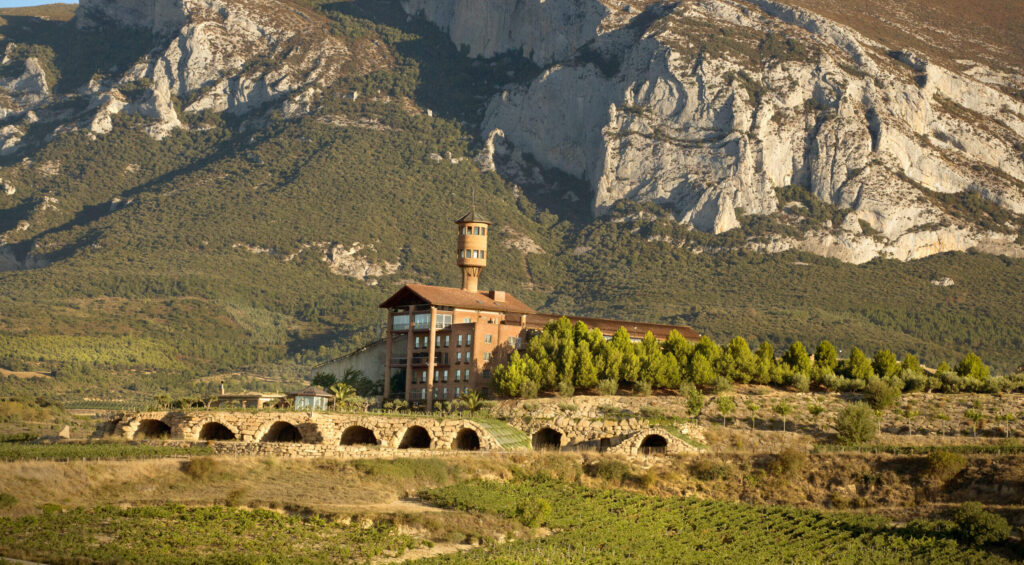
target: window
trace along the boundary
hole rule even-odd
[[[483,355],[484,362],[485,361],[489,361],[491,358],[491,353],[487,352],[486,351]]]
[[[439,369],[435,369],[434,375],[433,382],[438,382],[440,381],[439,376],[440,378],[440,371]]]
[[[458,334],[460,335],[457,335],[456,342],[457,346],[461,347],[463,343],[463,338],[462,334]]]
[[[455,372],[455,382],[459,382],[461,379],[461,369],[457,369]]]
[[[489,334],[484,336],[484,343],[488,344],[492,343],[492,340],[493,336]]]
[[[420,390],[421,394],[421,400],[425,400],[426,398],[426,390],[425,388],[421,388]]]
[[[465,358],[467,363],[471,361],[471,351],[467,351],[466,354]]]
[[[508,344],[513,347],[516,346],[516,337],[512,337],[508,338]]]
[[[481,235],[487,235],[487,230],[486,226],[485,226],[481,228]]]
[[[471,318],[467,317],[463,318],[463,323],[471,323]]]
[[[392,320],[392,329],[401,330],[408,329],[410,316],[407,314],[402,314],[400,315],[395,315]]]
[[[447,382],[448,380],[448,372],[450,372],[446,369],[442,371],[442,382]]]
[[[422,383],[426,383],[427,375],[427,371],[422,371],[421,373],[421,377],[420,382]]]
[[[462,390],[458,387],[456,387],[455,390],[455,395],[457,398],[460,394],[460,390]]]
[[[430,329],[430,320],[431,316],[430,313],[419,313],[414,315],[414,329]]]
[[[414,348],[420,348],[420,340],[421,340],[420,336],[416,336],[414,339]]]
[[[448,388],[446,387],[442,389],[443,393],[443,398],[446,399],[448,398]]]
[[[462,352],[457,352],[456,359],[457,357],[457,363],[461,363],[463,355]]]
[[[474,225],[473,230],[474,235],[480,235],[480,228],[479,226],[475,226]]]
[[[472,334],[467,334],[466,337],[466,345],[468,346],[472,345]]]
[[[444,345],[445,347],[449,347],[450,345],[450,334],[444,336]]]
[[[487,379],[491,377],[491,371],[489,370],[484,370],[482,373],[482,377],[485,379]]]
[[[435,328],[439,329],[443,329],[448,327],[452,325],[452,314],[437,314],[435,320]]]
[[[441,337],[440,335],[436,335],[435,338],[435,345],[436,347],[440,347],[441,345]]]

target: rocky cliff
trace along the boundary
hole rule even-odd
[[[797,248],[858,263],[883,255],[904,260],[974,248],[1021,257],[1021,217],[1024,210],[1024,106],[1015,90],[975,78],[1000,75],[982,64],[961,60],[957,73],[912,52],[866,38],[857,31],[800,8],[767,0],[701,0],[670,3],[608,0],[487,1],[402,0],[407,13],[426,16],[472,55],[486,57],[507,51],[520,51],[544,70],[530,83],[511,85],[489,103],[482,130],[501,134],[494,150],[527,154],[540,164],[585,179],[592,189],[591,205],[598,215],[621,199],[659,202],[672,209],[678,220],[708,232],[723,233],[740,227],[743,215],[771,215],[790,228],[774,235],[749,238],[747,246],[769,252]],[[785,211],[795,207],[777,197],[777,187],[804,186],[819,200],[844,212],[842,221],[815,224]]]
[[[57,133],[82,128],[101,135],[112,131],[114,115],[136,115],[146,119],[148,133],[158,139],[185,125],[189,116],[207,111],[243,114],[255,109],[282,109],[288,113],[304,112],[322,91],[340,76],[363,73],[385,65],[388,57],[385,48],[370,41],[351,45],[330,34],[330,24],[320,13],[280,0],[81,0],[73,25],[82,32],[118,35],[130,32],[153,38],[151,49],[128,68],[96,74],[88,83],[70,92],[55,96],[37,57],[18,60],[6,56],[0,68],[9,77],[14,66],[25,69],[14,78],[0,81],[0,92],[10,97],[1,113],[9,120],[33,112],[38,119],[58,123]],[[0,150],[7,154],[17,153],[25,128],[8,131],[4,128]],[[84,101],[85,110],[68,115],[65,107],[54,111],[53,106],[67,105],[69,100]],[[11,42],[8,51],[18,46]]]

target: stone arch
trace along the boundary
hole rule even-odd
[[[341,435],[340,444],[344,446],[357,445],[376,445],[380,443],[374,431],[366,427],[358,425],[351,425],[346,428]]]
[[[235,432],[222,423],[214,421],[210,421],[203,424],[198,434],[199,440],[206,441],[219,441],[236,440],[237,436]]]
[[[459,450],[466,450],[473,451],[481,449],[481,442],[479,434],[474,430],[470,428],[462,428],[456,435],[452,445],[452,449]]]
[[[608,437],[603,437],[599,439],[598,448],[598,452],[604,452],[612,447],[612,439]]]
[[[259,441],[264,442],[301,442],[303,438],[302,434],[296,426],[288,422],[282,421],[277,421],[268,428]]]
[[[161,420],[155,419],[144,419],[139,422],[132,439],[156,439],[169,437],[171,433],[171,427]]]
[[[645,455],[658,454],[662,454],[666,453],[668,445],[668,441],[663,435],[652,433],[644,437],[639,446],[639,453]]]
[[[543,427],[532,435],[532,446],[534,450],[560,450],[563,436],[561,432],[549,427]]]
[[[431,447],[432,440],[430,434],[424,427],[418,425],[414,425],[407,428],[403,434],[398,447],[400,449],[426,449]]]

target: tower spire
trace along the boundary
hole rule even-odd
[[[477,292],[479,288],[479,279],[482,271],[486,266],[487,244],[487,233],[491,223],[480,215],[474,210],[456,221],[459,230],[457,250],[457,263],[462,272],[462,291]]]

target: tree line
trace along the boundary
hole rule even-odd
[[[515,352],[495,370],[494,380],[498,393],[505,396],[530,398],[549,391],[571,396],[577,389],[593,390],[601,394],[615,394],[620,387],[630,387],[635,394],[650,394],[653,389],[683,389],[691,386],[703,390],[724,391],[734,383],[753,383],[785,387],[804,392],[814,389],[832,391],[862,391],[876,397],[897,396],[902,392],[993,392],[1024,390],[1024,378],[995,376],[977,354],[969,353],[953,366],[944,361],[934,370],[926,370],[915,355],[907,353],[901,361],[890,349],[879,349],[871,358],[855,346],[847,358],[841,360],[835,347],[827,340],[821,341],[811,355],[800,341],[796,341],[778,357],[771,343],[764,341],[753,351],[743,337],[736,337],[723,347],[704,335],[698,342],[691,342],[673,330],[664,341],[658,341],[650,331],[640,342],[633,342],[625,328],[621,328],[607,341],[600,331],[563,317],[549,323],[541,332],[530,339],[524,352]]]

